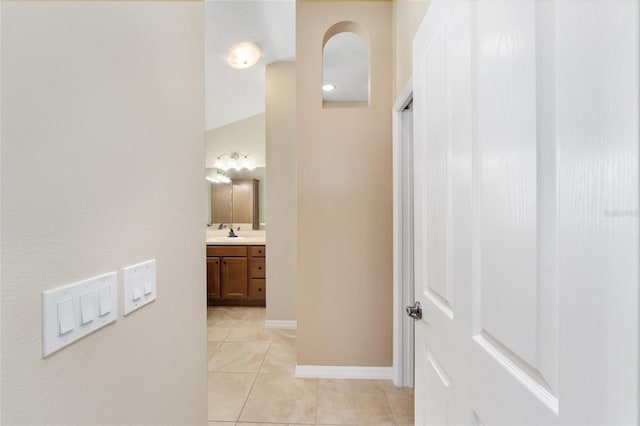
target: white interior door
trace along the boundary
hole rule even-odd
[[[423,318],[416,322],[415,368],[416,425],[473,424],[549,424],[638,424],[639,289],[638,174],[639,116],[639,9],[637,0],[519,0],[433,1],[414,41],[415,295],[423,307]]]

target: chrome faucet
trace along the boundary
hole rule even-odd
[[[238,237],[235,233],[232,227],[230,227],[229,230],[228,236],[229,238],[233,238]]]
[[[227,227],[222,223],[221,222],[217,229],[220,230],[224,229]]]

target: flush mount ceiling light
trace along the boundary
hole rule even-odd
[[[240,69],[248,68],[256,64],[260,58],[261,54],[261,50],[260,47],[253,43],[249,42],[244,42],[235,45],[230,48],[226,58],[230,66]]]
[[[322,90],[325,92],[331,92],[335,90],[336,88],[336,86],[330,83],[325,83],[324,85],[323,83]]]
[[[255,166],[252,161],[248,158],[249,154],[240,154],[236,152],[230,154],[225,153],[218,156],[214,164],[214,167],[225,171],[230,169],[239,170],[244,169],[253,170]]]

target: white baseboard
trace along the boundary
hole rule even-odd
[[[346,366],[324,366],[302,365],[296,365],[295,377],[306,378],[358,379],[393,380],[393,367],[368,367]]]
[[[295,320],[265,320],[265,322],[264,327],[268,329],[297,329],[297,321]]]

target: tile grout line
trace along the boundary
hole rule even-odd
[[[247,395],[240,411],[237,417],[236,422],[240,422],[240,418],[246,406],[246,404],[254,388],[263,366],[267,356],[271,348],[272,342],[273,341],[269,341],[269,345],[262,361],[256,373],[256,375],[253,383]]]
[[[247,401],[255,385],[257,378],[266,358],[266,354],[269,350],[271,346],[271,341],[269,346],[260,367],[257,372],[251,387],[249,391],[246,396],[241,409],[235,421],[232,422],[234,425],[240,421],[240,417],[245,407]],[[221,343],[220,341],[220,346],[215,350],[214,355],[221,349],[224,343],[229,343],[228,339],[236,328],[241,328],[234,325],[229,333]],[[232,318],[231,320],[235,323],[242,320]],[[245,374],[247,373],[230,372],[227,374]],[[207,324],[207,328],[208,326],[215,327],[215,324]],[[209,419],[209,415],[207,415],[208,422],[216,420]]]
[[[391,406],[391,403],[390,403],[388,394],[386,390],[382,389],[383,393],[385,397],[385,401],[387,402],[387,405],[391,414],[392,419],[393,423],[394,426],[397,426],[397,423],[395,414]]]
[[[316,401],[315,418],[314,425],[317,425],[318,421],[318,411],[319,393],[319,379],[316,379]]]

